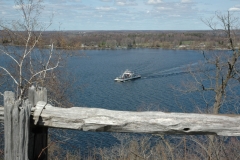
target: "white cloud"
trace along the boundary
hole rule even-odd
[[[13,9],[21,9],[22,7],[22,5],[15,5],[14,4]]]
[[[157,7],[158,10],[172,10],[172,8],[166,7]]]
[[[109,11],[116,10],[116,8],[112,7],[96,7],[97,10],[105,11]]]
[[[230,11],[240,11],[240,6],[239,8],[237,7],[233,7],[228,10]]]
[[[125,2],[117,2],[117,5],[122,6],[123,6],[127,3]]]
[[[112,2],[112,0],[101,0],[99,1],[106,2]]]
[[[136,0],[128,0],[131,2],[129,2],[126,0],[116,0],[116,4],[119,6],[135,6],[138,4],[134,1]]]
[[[181,3],[191,3],[193,1],[191,0],[181,0]]]
[[[148,0],[147,4],[158,4],[163,3],[162,0]]]
[[[188,19],[194,17],[199,17],[199,14],[198,9],[199,8],[195,7],[195,3],[191,3],[169,2],[164,1],[162,4],[158,5],[152,5],[154,6],[151,11],[151,16],[155,16],[161,18],[165,18],[169,17],[175,19],[182,17],[180,18],[182,19]]]

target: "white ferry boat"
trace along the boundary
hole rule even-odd
[[[132,80],[136,79],[141,78],[141,75],[137,75],[133,72],[129,70],[126,70],[123,74],[118,77],[117,76],[114,80],[118,82],[122,82],[130,80]]]

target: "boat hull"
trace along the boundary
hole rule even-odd
[[[123,82],[137,79],[141,78],[141,76],[139,75],[134,77],[128,78],[122,78],[118,77],[115,79],[114,80],[118,82]]]

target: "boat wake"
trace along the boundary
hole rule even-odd
[[[187,71],[183,72],[181,72],[169,73],[156,75],[144,76],[142,77],[146,79],[159,78],[165,77],[174,76],[186,74],[189,74],[189,72]]]
[[[142,74],[142,78],[145,79],[159,78],[173,76],[188,74],[190,74],[189,70],[188,69],[190,66],[191,68],[191,72],[198,72],[197,69],[197,63],[193,63],[195,64],[187,65],[186,65],[175,67],[168,69],[163,70],[148,74],[149,73],[145,74]],[[212,69],[207,70],[210,71],[214,69]]]

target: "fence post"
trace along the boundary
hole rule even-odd
[[[29,159],[32,160],[38,159],[39,160],[47,160],[47,155],[48,151],[47,147],[48,131],[48,127],[41,127],[34,125],[34,123],[35,122],[31,121],[30,128],[29,151]],[[36,105],[38,101],[45,101],[47,104],[47,92],[46,88],[40,87],[35,88],[34,86],[30,87],[28,93],[28,98],[31,105],[34,106]],[[31,120],[33,120],[32,117]]]
[[[5,93],[4,91],[4,131],[5,141],[4,156],[5,160],[16,159],[23,160],[28,159],[28,148],[29,136],[29,132],[31,105],[30,105],[28,100],[24,101],[20,100],[15,100],[15,95],[14,93],[10,91],[6,91]]]

